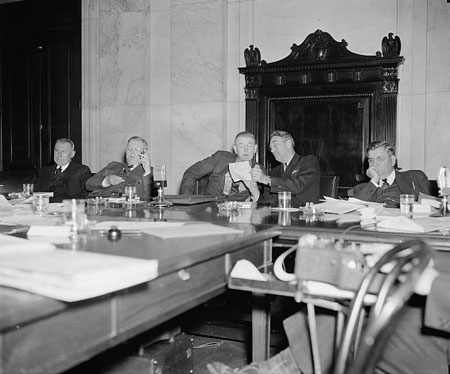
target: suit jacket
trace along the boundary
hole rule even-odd
[[[180,189],[180,194],[184,194],[189,195],[194,194],[196,182],[202,178],[208,176],[208,183],[206,189],[205,194],[216,196],[226,196],[223,192],[225,181],[225,175],[228,171],[228,164],[236,162],[237,157],[236,154],[226,151],[217,151],[212,155],[202,160],[195,163],[186,170],[183,176]],[[246,200],[250,195],[249,191],[245,190],[238,193],[231,193],[228,197],[233,200],[242,201]]]
[[[426,194],[430,194],[430,185],[427,177],[424,172],[417,170],[411,170],[403,172],[395,171],[395,181],[399,189],[401,194],[413,194],[417,197],[421,191]],[[366,201],[377,202],[377,187],[371,182],[356,185],[354,188],[354,196],[359,199]]]
[[[99,196],[104,197],[109,197],[114,193],[123,193],[126,186],[136,186],[136,194],[142,199],[149,199],[151,196],[151,190],[153,179],[152,174],[144,176],[144,169],[142,165],[139,165],[129,172],[127,170],[127,165],[123,163],[114,161],[110,163],[86,181],[86,190],[91,191],[88,196],[93,197]],[[102,183],[105,177],[110,175],[116,175],[124,178],[124,182],[113,186],[103,187]]]
[[[70,162],[63,174],[63,180],[62,184],[63,192],[62,194],[51,190],[49,186],[51,177],[55,174],[56,168],[56,164],[54,165],[41,168],[35,183],[34,191],[39,192],[55,192],[54,197],[50,199],[53,202],[60,202],[64,199],[77,198],[84,198],[87,196],[87,192],[85,188],[85,183],[92,174],[88,166],[74,163],[75,162]]]
[[[283,191],[290,191],[292,194],[292,205],[296,207],[303,205],[307,202],[317,202],[320,197],[320,167],[317,158],[313,155],[301,156],[295,153],[285,172],[281,164],[275,167],[270,174],[271,178],[271,188],[265,187],[262,195],[260,201],[264,203],[268,203],[278,205],[278,192]]]

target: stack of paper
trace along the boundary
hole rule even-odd
[[[0,275],[0,285],[12,287],[68,302],[82,300],[106,294],[146,282],[157,277],[158,273],[158,261],[140,259],[96,253],[56,249],[52,251],[32,251],[6,254],[1,256]]]
[[[406,232],[423,233],[446,229],[450,229],[450,217],[435,218],[431,217],[410,218],[403,216],[398,216],[383,220],[377,223],[377,230],[383,231],[400,232]]]

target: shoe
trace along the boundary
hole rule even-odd
[[[300,374],[302,373],[295,362],[289,347],[265,361],[258,363],[253,363],[242,368],[233,369],[223,363],[215,362],[207,365],[207,368],[210,374]]]

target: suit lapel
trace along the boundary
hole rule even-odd
[[[299,159],[299,155],[296,153],[295,153],[287,167],[285,171],[283,173],[282,171],[282,176],[287,176],[291,174],[294,170],[298,163]],[[281,165],[281,170],[283,170],[283,165]]]

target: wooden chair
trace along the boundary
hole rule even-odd
[[[338,188],[340,177],[335,175],[322,175],[324,176],[320,176],[320,198],[323,198],[325,196],[335,198],[337,198],[338,194]]]
[[[389,336],[389,331],[395,328],[396,321],[401,317],[402,308],[412,295],[416,284],[422,273],[428,265],[431,258],[431,249],[423,241],[415,240],[399,244],[380,258],[377,262],[365,276],[350,306],[350,310],[347,316],[347,321],[340,345],[337,358],[333,372],[337,374],[349,374],[372,373],[375,367],[383,347]],[[393,267],[387,274],[382,283],[375,303],[371,308],[364,328],[359,339],[359,330],[362,325],[361,320],[364,314],[364,300],[379,271],[386,263]],[[353,358],[350,353],[352,345],[357,348]]]

